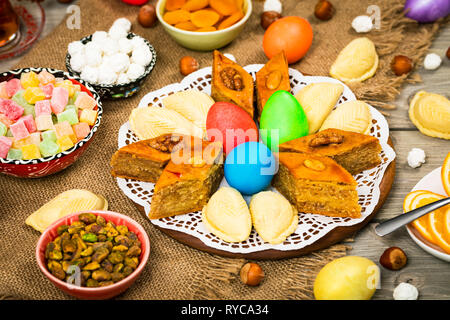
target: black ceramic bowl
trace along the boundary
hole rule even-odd
[[[127,83],[123,84],[114,84],[108,85],[89,83],[103,99],[109,99],[126,98],[131,96],[137,92],[146,78],[152,71],[156,63],[156,52],[152,45],[145,39],[143,38],[145,42],[149,48],[152,54],[152,59],[150,63],[146,66],[144,74],[137,79]],[[80,73],[73,70],[70,64],[71,55],[68,52],[65,59],[66,67],[69,72],[70,73],[80,77]],[[92,40],[92,35],[90,35],[85,37],[80,40],[84,45]],[[129,33],[127,37],[129,40],[138,35],[133,33]]]

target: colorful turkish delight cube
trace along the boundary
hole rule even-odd
[[[0,98],[7,99],[5,98],[9,98],[9,97],[6,91],[6,83],[8,82],[4,81],[2,82],[0,82]]]
[[[24,108],[17,104],[15,101],[7,99],[0,99],[0,113],[1,113],[9,119],[14,121],[18,119],[22,116],[24,112]]]
[[[66,88],[62,87],[54,87],[53,92],[51,100],[51,105],[52,111],[56,114],[60,113],[65,110],[64,109],[68,103],[69,94]]]
[[[75,102],[75,106],[82,109],[94,109],[97,104],[95,99],[91,97],[85,92],[80,92],[77,97],[76,101]]]
[[[24,122],[22,121],[17,121],[17,122],[11,125],[10,128],[12,134],[16,140],[20,140],[25,138],[29,136],[29,132]]]
[[[58,139],[63,137],[64,136],[68,136],[74,144],[75,143],[77,142],[77,139],[72,127],[68,121],[65,121],[60,123],[54,124],[56,135]]]
[[[60,149],[59,145],[55,142],[50,140],[45,140],[41,142],[39,146],[40,152],[44,157],[46,157],[59,153],[61,149]]]
[[[30,87],[36,87],[39,85],[39,81],[38,77],[36,73],[32,71],[31,71],[27,73],[22,73],[20,79],[21,84],[24,89],[26,89]]]
[[[35,113],[36,117],[41,116],[39,115],[47,114],[51,115],[52,112],[50,100],[43,100],[36,102],[36,103],[34,107],[35,109]]]
[[[22,158],[22,151],[19,149],[10,148],[7,155],[7,159],[16,160],[21,160]]]
[[[93,110],[85,109],[83,109],[80,116],[80,122],[85,122],[91,126],[94,125],[95,122],[97,117],[97,111]]]
[[[32,115],[27,115],[20,118],[19,121],[23,121],[25,124],[27,128],[29,133],[35,132],[37,130],[35,121]]]
[[[11,139],[8,138],[3,136],[0,136],[0,158],[6,158],[9,151],[12,145],[12,143]]]
[[[53,92],[54,86],[52,83],[48,83],[50,84],[44,85],[40,84],[39,86],[43,92],[47,99],[51,98]]]
[[[85,122],[81,122],[72,126],[78,141],[84,139],[89,133],[91,129],[89,125]]]
[[[42,140],[50,140],[56,142],[57,140],[56,134],[54,129],[50,130],[49,130],[41,132]]]
[[[27,102],[31,104],[35,104],[37,101],[44,100],[46,97],[41,88],[37,87],[28,87],[29,88],[26,88],[24,94],[23,92],[23,96]]]
[[[49,130],[53,128],[53,123],[51,114],[44,114],[37,116],[35,120],[37,130],[41,131],[45,130]]]
[[[29,144],[31,145],[26,145],[21,147],[21,148],[23,159],[28,160],[40,158],[41,156],[38,145],[33,144]]]
[[[55,87],[61,87],[65,88],[68,92],[69,97],[71,97],[73,96],[75,92],[75,88],[73,84],[70,80],[65,80],[55,83]]]
[[[65,150],[69,149],[74,146],[74,144],[73,140],[67,135],[60,138],[58,138],[56,143],[57,143],[61,150],[61,151],[65,151]]]
[[[55,82],[55,78],[52,74],[45,70],[42,70],[37,77],[38,77],[39,82],[44,85],[46,85]]]
[[[13,78],[8,81],[5,86],[5,90],[8,96],[8,97],[12,97],[18,91],[23,89],[23,88],[19,79],[15,78]]]
[[[57,115],[58,123],[66,121],[73,125],[79,122],[78,115],[76,110],[72,108],[70,108],[58,114]]]
[[[7,132],[8,128],[3,122],[0,122],[0,136],[5,136]]]

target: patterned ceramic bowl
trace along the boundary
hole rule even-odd
[[[91,142],[94,135],[97,131],[101,121],[103,111],[99,96],[94,89],[86,82],[63,71],[47,68],[23,68],[1,73],[0,76],[0,82],[8,80],[12,78],[19,78],[22,73],[33,71],[37,73],[45,69],[56,77],[68,79],[75,84],[80,85],[82,91],[86,92],[97,101],[97,105],[95,109],[99,112],[95,123],[91,128],[90,133],[83,139],[77,142],[72,148],[52,156],[29,160],[13,160],[0,158],[0,173],[2,173],[18,177],[31,178],[37,178],[49,175],[61,171],[76,161],[87,148]]]
[[[99,215],[110,221],[116,225],[126,225],[128,229],[136,234],[141,244],[141,253],[139,259],[139,264],[133,272],[122,280],[109,286],[94,288],[82,287],[76,286],[60,280],[50,273],[47,267],[45,256],[45,250],[48,243],[54,240],[57,236],[57,228],[65,223],[67,225],[78,220],[78,213],[71,214],[58,220],[48,227],[42,234],[38,241],[36,249],[36,258],[40,269],[49,280],[57,287],[68,294],[81,299],[108,299],[120,294],[130,287],[140,275],[148,261],[150,250],[150,242],[147,234],[141,225],[129,217],[119,213],[108,211],[82,211]]]
[[[109,85],[101,84],[91,84],[99,94],[102,99],[109,99],[126,98],[131,96],[137,92],[146,78],[152,71],[156,63],[156,52],[152,45],[145,39],[143,38],[145,42],[149,48],[152,54],[152,59],[150,63],[146,66],[144,74],[137,79],[133,81],[123,84],[113,84]],[[71,73],[80,77],[80,73],[73,70],[70,64],[71,55],[67,52],[65,61],[67,70]],[[92,40],[92,35],[90,35],[85,37],[80,40],[84,45]],[[133,33],[129,33],[127,37],[129,40],[138,35]]]

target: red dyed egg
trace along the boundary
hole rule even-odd
[[[224,147],[224,151],[226,155],[239,144],[251,141],[259,141],[259,134],[258,129],[255,123],[248,113],[241,108],[234,104],[226,102],[217,102],[211,106],[207,116],[206,125],[208,141],[221,141]]]

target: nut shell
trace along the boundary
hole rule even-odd
[[[282,17],[281,14],[275,11],[266,11],[261,14],[261,20],[260,24],[263,29],[265,30],[274,22]]]
[[[184,56],[184,57],[180,59],[180,70],[181,74],[185,75],[185,76],[199,69],[199,65],[198,61],[194,58],[190,56]]]
[[[245,284],[249,286],[258,286],[264,277],[264,272],[260,266],[258,264],[254,263],[247,263],[241,268],[240,273],[240,275],[241,281]]]
[[[333,16],[335,12],[335,9],[333,5],[329,1],[325,0],[321,0],[316,4],[314,14],[319,20],[325,21],[330,20]]]
[[[405,253],[401,248],[397,247],[391,247],[387,249],[386,249],[382,255],[381,256],[379,261],[382,266],[390,270],[399,270],[405,266],[407,262],[407,257]]]
[[[395,56],[391,63],[391,68],[394,73],[398,76],[409,73],[411,71],[413,63],[412,63],[411,59],[403,55],[399,55]]]
[[[155,8],[152,4],[148,4],[143,6],[142,6],[139,11],[138,17],[138,21],[142,26],[147,28],[150,27],[154,26],[156,21],[156,12]]]

